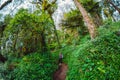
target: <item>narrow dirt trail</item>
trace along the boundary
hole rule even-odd
[[[68,69],[68,68],[67,64],[63,63],[60,65],[59,66],[57,70],[56,70],[53,76],[53,80],[65,80]]]

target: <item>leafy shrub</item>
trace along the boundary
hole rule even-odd
[[[120,35],[116,35],[116,34],[120,28],[119,23],[120,25],[120,22],[116,22],[118,23],[113,23],[109,24],[109,27],[101,27],[99,30],[99,37],[92,41],[87,41],[83,44],[81,44],[77,50],[72,51],[72,52],[69,56],[69,58],[67,58],[68,62],[69,70],[67,78],[69,80],[119,80],[120,78],[120,73],[119,69],[120,69],[119,65],[120,61],[120,41]]]
[[[28,56],[24,56],[17,67],[15,67],[17,68],[13,70],[15,71],[12,71],[10,75],[12,76],[11,79],[18,80],[52,80],[52,75],[54,70],[55,72],[56,66],[54,63],[56,61],[48,54],[41,55],[40,53],[34,53]]]

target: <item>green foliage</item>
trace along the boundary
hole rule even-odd
[[[10,22],[12,18],[12,16],[10,15],[6,15],[4,19],[4,24],[8,25]]]
[[[53,22],[50,17],[49,14],[43,12],[41,13],[42,12],[29,13],[28,10],[24,9],[20,9],[14,17],[10,22],[5,29],[4,34],[4,35],[7,39],[11,34],[13,38],[12,39],[13,43],[12,48],[13,46],[13,51],[17,50],[17,53],[22,53],[20,54],[24,53],[26,54],[31,52],[39,50],[40,52],[44,46],[45,47],[46,47],[44,43],[43,45],[43,41],[46,42],[48,38],[46,37],[49,36],[53,34]],[[22,46],[19,44],[23,44]]]
[[[0,21],[2,18],[3,14],[0,14]]]
[[[66,38],[66,42],[70,44],[71,43],[77,42],[79,39],[77,39],[87,34],[88,32],[87,28],[86,28],[82,19],[83,19],[79,11],[77,10],[73,10],[69,12],[64,14],[64,18],[61,24],[62,25],[62,29],[65,31],[64,34],[65,32],[64,36],[66,37],[68,35],[70,37]]]
[[[55,11],[56,1],[56,0],[50,3],[49,1],[45,0],[46,1],[43,0],[41,3],[36,5],[43,10],[38,10],[31,14],[28,10],[24,9],[20,9],[17,13],[13,18],[9,15],[6,16],[3,23],[2,21],[0,24],[2,24],[0,26],[5,23],[8,26],[5,29],[2,42],[1,40],[0,42],[0,46],[2,44],[4,49],[5,46],[4,46],[10,35],[12,36],[11,39],[13,43],[12,46],[13,51],[9,52],[5,51],[7,50],[1,51],[5,54],[4,55],[8,57],[8,60],[5,65],[6,67],[2,66],[7,69],[2,71],[5,79],[8,80],[52,80],[53,72],[57,69],[58,65],[59,53],[63,53],[64,55],[63,61],[68,64],[69,70],[67,76],[67,80],[119,80],[120,73],[119,69],[120,69],[119,65],[120,61],[120,42],[119,44],[120,38],[120,30],[119,32],[120,26],[120,22],[114,23],[113,23],[111,19],[109,20],[104,21],[104,25],[99,27],[98,32],[98,37],[92,41],[90,41],[90,37],[88,35],[84,37],[84,35],[86,35],[88,31],[86,29],[82,20],[82,17],[78,10],[74,10],[64,15],[65,19],[63,21],[62,26],[64,27],[64,31],[63,32],[58,30],[57,32],[59,33],[59,38],[61,42],[61,49],[58,49],[57,44],[55,39],[54,28],[53,20],[51,18],[52,13]],[[92,10],[91,11],[92,15],[94,16],[94,15],[99,13],[98,7],[96,10],[96,6],[99,4],[93,1],[95,0],[80,0],[80,1],[87,10],[88,11]],[[42,48],[46,48],[45,47],[50,49],[53,54],[47,53],[42,51]],[[3,30],[3,29],[1,27],[0,32],[1,30],[0,35]],[[47,43],[47,45],[44,44]]]
[[[106,26],[104,26],[99,29],[100,33],[99,32],[99,37],[92,41],[86,40],[88,41],[86,41],[74,50],[74,48],[72,52],[70,51],[66,54],[70,57],[67,57],[65,61],[67,61],[68,62],[69,70],[67,78],[69,80],[107,80],[105,79],[112,80],[119,80],[120,73],[119,69],[120,57],[119,51],[120,53],[120,42],[119,44],[120,39],[120,35],[115,35],[120,31],[118,31],[120,28],[120,22],[118,22],[116,23],[106,24]],[[72,47],[71,48],[72,50]]]
[[[53,70],[54,72],[56,68],[56,64],[53,63],[55,63],[55,59],[52,59],[54,58],[50,55],[46,53],[42,55],[43,54],[37,53],[33,53],[27,56],[24,56],[20,62],[19,60],[18,66],[13,70],[15,71],[10,72],[12,73],[8,75],[11,76],[13,76],[8,80],[12,79],[17,80],[52,80],[53,72]]]
[[[64,18],[62,22],[63,22],[62,25],[69,28],[72,27],[70,28],[74,27],[78,27],[81,26],[82,27],[84,23],[83,23],[81,14],[80,13],[78,10],[75,10],[71,11],[67,13],[64,14]]]
[[[96,6],[96,3],[98,3],[94,0],[79,0],[87,10],[87,11],[91,10],[94,6]],[[97,7],[97,8],[98,8],[99,7]],[[96,8],[96,7],[95,7],[95,8]]]

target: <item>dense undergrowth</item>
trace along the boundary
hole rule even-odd
[[[5,79],[8,80],[52,80],[53,73],[56,69],[57,68],[56,59],[55,61],[54,56],[50,55],[50,53],[43,53],[45,54],[37,53],[33,53],[31,54],[23,57],[23,58],[11,61],[10,66],[8,63],[9,68],[12,69],[9,67],[15,67],[15,69],[11,71],[8,69],[10,71],[6,72],[7,74],[6,76],[5,74]]]
[[[120,78],[120,64],[119,66],[120,60],[120,41],[120,36],[119,32],[120,28],[120,22],[114,23],[108,22],[103,26],[101,26],[98,30],[99,34],[97,38],[96,39],[91,41],[86,38],[82,40],[87,40],[82,42],[85,42],[83,43],[78,46],[74,48],[71,46],[70,50],[68,52],[68,48],[62,50],[65,55],[67,55],[67,57],[65,59],[69,67],[68,75],[67,76],[67,80],[119,80]]]
[[[98,30],[99,34],[97,38],[96,39],[91,41],[88,35],[83,38],[80,42],[79,45],[74,45],[64,46],[63,48],[54,50],[55,51],[51,51],[51,53],[43,53],[45,54],[37,53],[38,52],[22,57],[24,58],[14,60],[9,63],[11,64],[15,64],[11,66],[15,66],[14,70],[6,72],[6,80],[52,80],[52,77],[54,72],[57,68],[58,62],[58,55],[60,52],[64,54],[64,58],[63,61],[68,65],[69,69],[68,71],[66,80],[119,80],[120,78],[120,64],[119,66],[120,60],[120,37],[120,22],[113,23],[109,22],[105,23],[105,25],[101,26]]]

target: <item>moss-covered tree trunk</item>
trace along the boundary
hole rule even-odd
[[[88,14],[88,13],[82,5],[78,0],[74,0],[74,2],[79,9],[83,17],[85,23],[88,28],[90,35],[91,39],[94,39],[96,36],[96,27],[93,21],[89,15]]]

